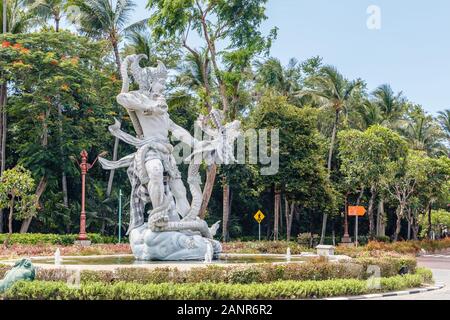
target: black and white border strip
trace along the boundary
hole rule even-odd
[[[446,286],[443,284],[436,284],[433,286],[428,287],[424,288],[421,288],[410,290],[401,291],[384,293],[376,294],[371,294],[349,297],[341,297],[327,298],[323,300],[357,300],[370,299],[386,297],[400,296],[409,295],[427,292],[441,289]]]

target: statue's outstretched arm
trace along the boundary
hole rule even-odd
[[[171,120],[169,120],[169,130],[172,134],[174,137],[187,144],[193,147],[195,145],[198,143],[198,140],[191,136],[191,134],[186,130],[180,126],[176,124]]]

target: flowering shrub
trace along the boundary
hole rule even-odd
[[[270,253],[273,254],[285,254],[288,247],[290,248],[292,254],[299,254],[303,252],[313,251],[306,246],[301,245],[295,242],[279,241],[253,241],[245,242],[237,241],[235,242],[228,242],[222,244],[223,248],[223,252],[228,253],[235,253],[258,254]]]

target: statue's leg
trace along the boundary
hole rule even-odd
[[[150,180],[148,184],[149,193],[152,203],[153,209],[161,206],[163,202],[164,198],[164,194],[163,175],[164,169],[162,164],[159,159],[154,159],[146,162],[145,167]]]
[[[171,178],[169,184],[172,193],[174,196],[176,203],[176,208],[178,213],[183,217],[185,217],[188,213],[190,209],[190,205],[187,199],[186,193],[186,189],[181,179],[182,178],[174,178],[176,179]]]

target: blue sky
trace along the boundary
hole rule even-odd
[[[326,64],[333,64],[349,79],[361,78],[367,81],[369,91],[383,83],[389,83],[395,91],[402,91],[412,101],[420,104],[428,111],[433,113],[450,107],[450,18],[450,1],[445,0],[306,0],[269,0],[266,13],[269,19],[263,24],[263,30],[267,32],[275,25],[279,28],[277,40],[273,44],[271,54],[286,64],[292,56],[301,61],[314,56],[321,56]],[[371,5],[377,5],[381,10],[381,30],[370,30],[366,23],[369,16],[366,9]],[[135,14],[135,21],[149,16],[145,9],[146,0],[137,0],[139,6]]]

